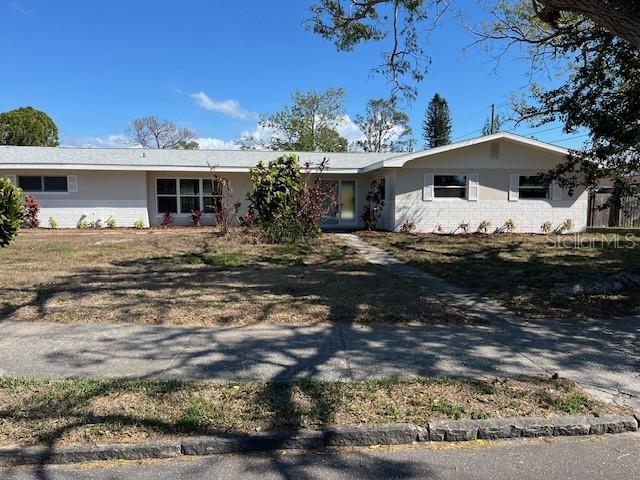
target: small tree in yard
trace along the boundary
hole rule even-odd
[[[0,247],[6,247],[18,233],[23,221],[24,210],[23,199],[23,194],[22,190],[10,182],[8,179],[0,178]]]
[[[23,221],[26,228],[37,228],[40,222],[38,217],[40,209],[40,205],[39,204],[33,195],[29,194],[24,199],[25,208],[24,217]]]
[[[305,165],[307,172],[303,174],[302,169],[295,155],[281,156],[265,165],[261,162],[249,172],[254,190],[246,196],[250,204],[249,213],[261,230],[267,240],[277,243],[294,242],[315,237],[320,233],[320,225],[336,195],[322,185],[322,173],[326,167],[326,159],[317,168],[318,174],[311,179],[311,165]]]
[[[229,179],[215,173],[215,166],[209,165],[211,184],[213,205],[205,205],[212,208],[215,216],[217,226],[221,229],[222,234],[227,234],[232,223],[238,216],[238,212],[241,206],[240,202],[233,202],[233,191]]]
[[[366,227],[370,230],[375,229],[378,221],[381,217],[384,205],[384,189],[381,183],[376,180],[370,183],[370,189],[366,197],[366,202],[362,217]]]

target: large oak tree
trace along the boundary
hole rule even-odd
[[[531,60],[532,75],[555,70],[562,73],[555,87],[544,89],[532,82],[529,98],[515,108],[520,120],[528,120],[537,126],[557,120],[563,122],[566,134],[587,129],[588,139],[585,148],[571,152],[566,162],[549,174],[548,179],[557,179],[570,190],[581,184],[594,189],[602,178],[615,178],[615,188],[612,201],[634,193],[631,182],[640,169],[640,2],[625,0],[496,0],[488,12],[493,21],[479,28],[470,28],[481,42],[499,46],[498,52],[503,52],[514,46],[521,48]],[[312,8],[311,26],[315,32],[334,42],[339,50],[348,51],[360,43],[388,40],[389,48],[383,51],[383,64],[377,68],[392,84],[393,93],[412,98],[416,92],[415,84],[425,76],[428,57],[422,47],[427,43],[420,37],[422,32],[435,25],[450,1],[440,0],[319,0]]]

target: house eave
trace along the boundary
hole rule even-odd
[[[159,171],[210,172],[210,168],[206,166],[163,165],[128,165],[62,164],[30,163],[17,164],[0,164],[0,170],[73,170],[96,171]],[[248,173],[251,167],[219,166],[215,166],[215,172],[224,173]],[[357,174],[361,170],[353,168],[328,168],[323,171],[327,174]],[[317,168],[313,168],[307,171],[313,173],[321,173]]]

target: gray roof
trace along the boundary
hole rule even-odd
[[[233,150],[173,150],[129,148],[109,149],[93,148],[40,147],[0,146],[0,169],[35,169],[39,168],[68,169],[167,171],[174,170],[207,171],[210,165],[215,167],[220,171],[245,171],[261,162],[267,162],[287,153],[294,153],[299,156],[301,164],[309,163],[312,167],[318,165],[324,158],[328,158],[328,170],[353,173],[367,172],[387,167],[402,167],[407,162],[415,159],[497,140],[504,140],[518,143],[525,146],[565,155],[569,153],[567,149],[533,139],[506,132],[499,132],[494,134],[475,138],[424,151],[407,153],[336,153],[302,152],[249,151]]]
[[[225,150],[168,150],[129,148],[104,149],[100,148],[34,147],[12,146],[0,146],[0,168],[4,167],[18,168],[23,165],[33,168],[37,166],[47,167],[51,166],[76,168],[88,166],[97,169],[101,167],[112,169],[119,167],[125,169],[152,170],[160,166],[165,170],[169,167],[207,169],[209,164],[222,170],[229,169],[246,169],[257,165],[259,161],[268,162],[288,152]],[[398,153],[337,153],[289,152],[298,154],[301,164],[309,163],[315,166],[325,158],[329,161],[329,170],[357,170],[364,167],[399,155]]]

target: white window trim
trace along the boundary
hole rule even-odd
[[[154,182],[155,213],[153,217],[162,217],[166,212],[159,212],[159,208],[158,197],[175,197],[177,201],[177,206],[178,212],[169,214],[173,217],[182,218],[187,218],[191,216],[191,212],[186,213],[180,212],[181,208],[180,201],[181,196],[188,197],[198,197],[200,201],[200,206],[204,216],[208,218],[216,216],[214,212],[204,212],[204,198],[214,196],[204,194],[203,187],[203,182],[206,180],[211,180],[210,178],[196,177],[166,177],[155,177]],[[180,180],[198,180],[199,195],[180,195]],[[176,184],[176,194],[158,194],[157,187],[157,180],[175,180]]]
[[[23,194],[39,195],[37,196],[46,195],[69,195],[69,193],[76,193],[78,190],[72,192],[69,188],[69,184],[70,184],[68,175],[14,175],[9,177],[15,178],[15,182],[11,182],[18,186],[19,186],[19,177],[24,176],[41,177],[41,186],[42,190],[23,190]],[[44,191],[44,177],[67,177],[67,191]],[[77,179],[76,181],[76,187],[77,185]]]
[[[548,201],[552,199],[551,186],[520,186],[520,177],[531,177],[537,175],[518,175],[518,200],[525,202],[533,202]],[[546,196],[542,198],[543,197],[522,197],[521,192],[522,187],[523,188],[538,190],[546,189]]]
[[[437,174],[433,174],[433,201],[457,202],[464,201],[468,201],[468,196],[469,190],[468,186],[469,178],[469,174],[462,175],[449,173],[439,173]],[[465,178],[465,183],[464,187],[458,186],[435,186],[435,178],[438,176],[457,176],[455,177],[464,176]],[[438,197],[435,192],[436,188],[441,189],[457,189],[464,188],[465,192],[464,197]]]

